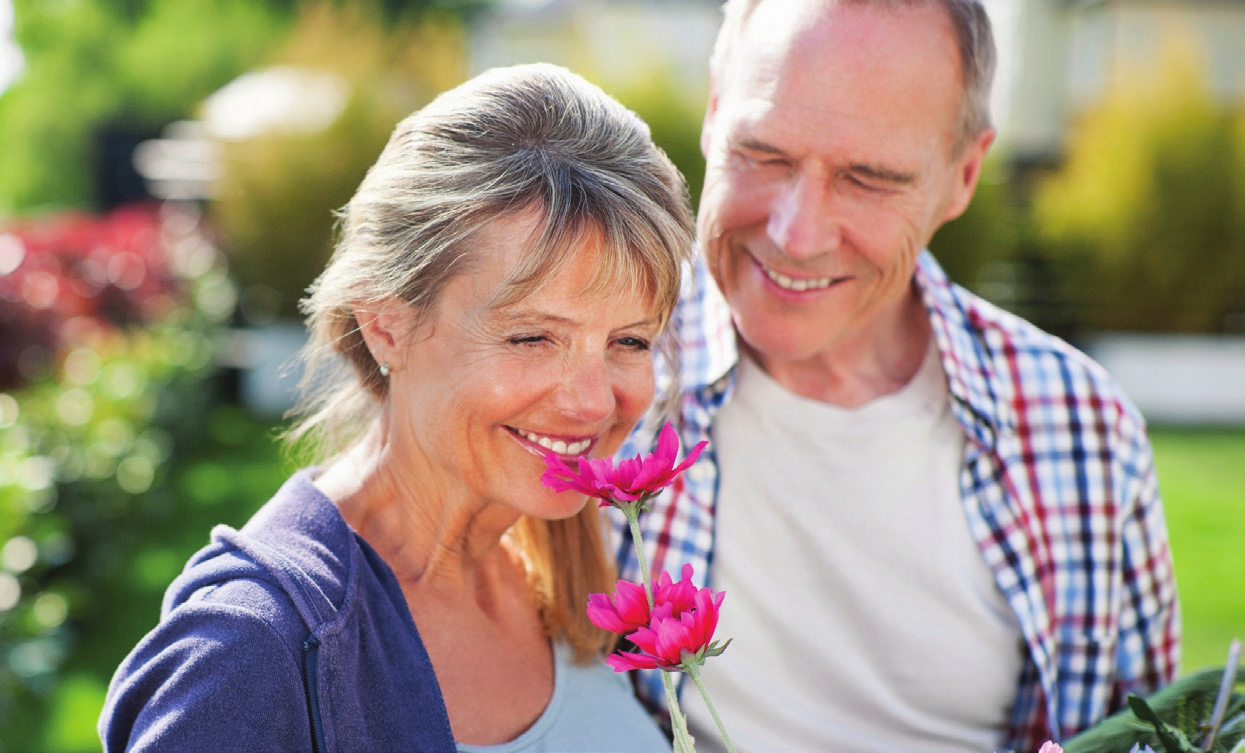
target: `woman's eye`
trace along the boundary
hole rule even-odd
[[[646,351],[650,349],[650,344],[647,340],[637,337],[624,337],[617,340],[618,344],[625,348],[640,351]]]

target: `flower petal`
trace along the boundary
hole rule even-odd
[[[605,594],[590,594],[587,609],[587,616],[592,623],[599,628],[616,634],[623,635],[630,631],[630,627],[625,621],[621,619],[616,609]]]
[[[652,457],[656,460],[665,468],[672,467],[677,456],[679,445],[677,433],[670,422],[666,422],[659,434],[656,450]]]
[[[681,473],[694,464],[708,443],[706,439],[696,444],[688,454],[684,461],[672,470],[672,476]]]
[[[642,585],[623,580],[620,580],[617,585],[614,606],[618,615],[622,621],[636,628],[647,625],[650,620],[650,611],[646,594]]]
[[[653,669],[659,667],[658,663],[653,657],[636,653],[619,651],[607,657],[605,661],[616,673],[637,669]]]

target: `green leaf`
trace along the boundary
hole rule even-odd
[[[1202,753],[1201,749],[1196,746],[1178,729],[1164,722],[1151,708],[1142,697],[1133,694],[1129,694],[1127,701],[1130,708],[1137,717],[1153,725],[1166,753]]]

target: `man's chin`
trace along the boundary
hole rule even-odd
[[[823,345],[793,339],[786,334],[746,332],[737,328],[741,348],[755,361],[768,371],[767,364],[793,363],[814,358],[824,349]]]

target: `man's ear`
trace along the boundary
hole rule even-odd
[[[712,129],[717,112],[719,103],[717,76],[711,76],[709,98],[702,124],[702,130],[700,138],[700,145],[702,154],[707,160],[712,140]]]
[[[944,223],[960,216],[967,208],[974,194],[978,182],[985,157],[996,136],[996,131],[992,128],[986,127],[970,143],[963,147],[961,154],[956,158],[952,168],[954,171],[947,210],[943,218]]]

